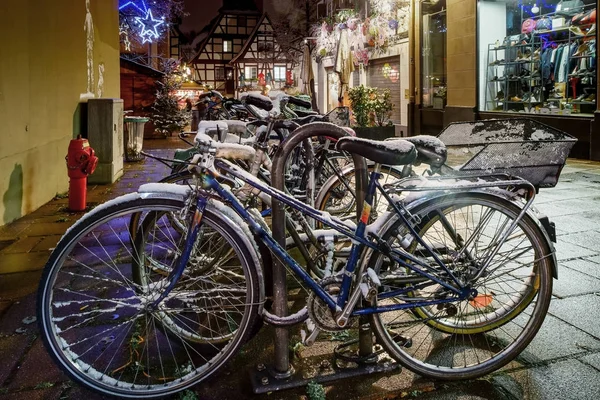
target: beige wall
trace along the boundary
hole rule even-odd
[[[81,95],[86,93],[88,81],[86,35],[84,27],[86,20],[86,0],[0,0],[0,226],[34,210],[68,188],[68,181],[64,159],[70,139],[76,136],[81,130],[80,102],[85,102]],[[102,97],[119,97],[119,65],[118,0],[89,0],[94,31],[92,52],[94,81],[92,87],[95,97],[100,85],[103,89]],[[104,67],[103,78],[99,79],[99,68]]]
[[[476,83],[477,79],[476,66],[476,0],[447,0],[447,64],[448,106],[472,107],[476,106]]]

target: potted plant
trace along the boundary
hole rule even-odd
[[[359,137],[376,140],[383,140],[387,138],[395,136],[395,129],[390,119],[393,108],[391,98],[391,94],[389,89],[380,90],[376,87],[366,87],[362,85],[348,90],[349,97],[354,120],[353,128]]]

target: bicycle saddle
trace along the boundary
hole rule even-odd
[[[302,117],[314,116],[319,115],[318,112],[311,110],[306,110],[294,109],[296,110],[293,110],[299,117],[304,118]]]
[[[313,114],[315,115],[308,115],[303,117],[295,118],[294,117],[293,121],[300,125],[304,125],[313,122],[328,122],[328,118],[326,116],[318,114]]]
[[[416,164],[424,163],[430,165],[435,168],[439,168],[446,162],[447,156],[447,149],[445,144],[441,140],[436,137],[427,135],[420,135],[418,136],[406,137],[401,139],[411,142],[415,147],[418,153],[415,163]],[[390,140],[396,140],[395,138]]]
[[[417,152],[414,145],[411,142],[401,139],[389,141],[378,141],[354,137],[344,137],[339,139],[336,146],[337,150],[344,151],[357,154],[377,163],[389,165],[403,165],[412,163],[417,157]]]

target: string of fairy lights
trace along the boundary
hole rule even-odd
[[[120,30],[120,34],[123,38],[123,42],[127,51],[131,50],[131,39],[129,36],[131,32],[136,32],[140,39],[142,44],[147,43],[151,43],[159,38],[166,24],[166,20],[164,15],[160,17],[155,17],[152,8],[148,6],[144,0],[132,1],[120,0],[119,5],[119,11],[121,19]]]

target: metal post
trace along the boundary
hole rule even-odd
[[[284,190],[285,177],[284,173],[286,161],[292,150],[304,140],[319,136],[331,137],[337,139],[348,135],[346,131],[336,125],[328,123],[316,122],[298,128],[281,144],[273,159],[272,170],[271,174],[273,187],[280,190]],[[276,316],[284,316],[288,315],[287,300],[287,285],[285,268],[278,260],[274,259],[273,268],[273,310]],[[289,333],[287,328],[277,327],[275,331],[274,356],[274,372],[282,377],[289,376],[292,372],[290,367],[288,346],[289,340]],[[281,245],[285,247],[286,231],[284,205],[273,199],[272,206],[272,236]],[[364,198],[367,181],[366,163],[364,159],[357,155],[353,155],[356,177],[357,216],[361,214],[362,204]],[[370,339],[370,331],[368,334]]]

